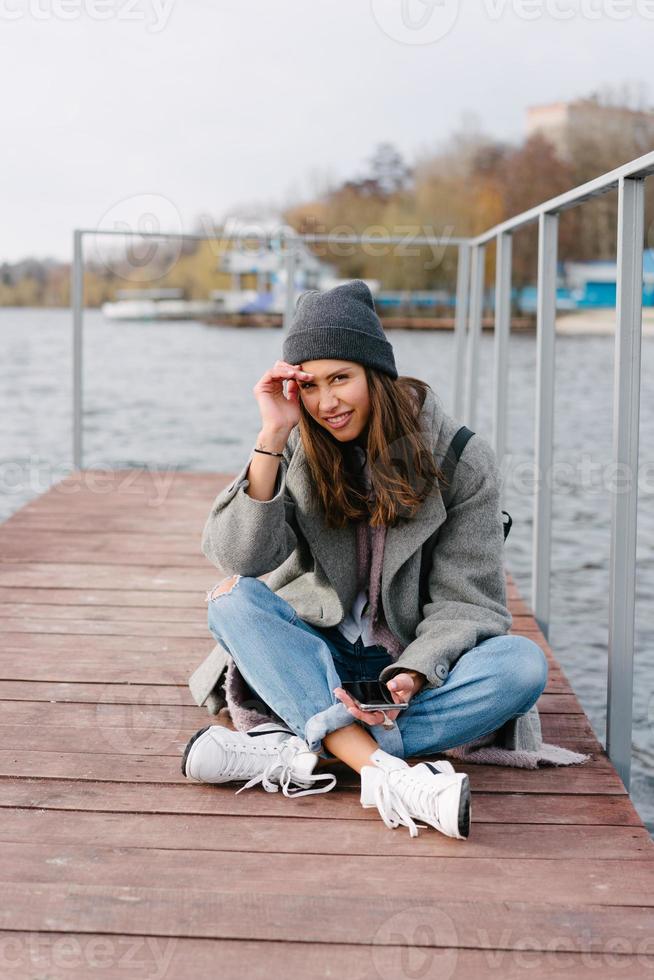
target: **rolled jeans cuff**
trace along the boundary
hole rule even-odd
[[[305,739],[311,751],[315,752],[325,759],[334,759],[335,757],[322,747],[322,739],[333,731],[356,722],[369,731],[381,749],[399,758],[404,758],[404,748],[401,733],[396,723],[390,728],[384,728],[382,724],[372,726],[363,724],[354,717],[343,703],[339,701],[308,719],[305,726]]]
[[[305,726],[305,740],[310,750],[319,754],[322,758],[331,759],[336,758],[321,747],[322,740],[324,736],[340,728],[350,725],[356,721],[345,705],[341,701],[315,714],[308,719]]]

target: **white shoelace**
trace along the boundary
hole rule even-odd
[[[408,827],[411,837],[418,836],[418,828],[426,829],[426,824],[417,824],[413,819],[405,803],[415,812],[426,812],[439,824],[438,794],[434,794],[433,788],[428,780],[420,780],[411,776],[411,769],[399,771],[392,786],[387,775],[375,789],[375,802],[384,823],[391,829],[401,825]],[[455,778],[439,785],[439,792],[458,782]]]
[[[262,750],[271,753],[273,757],[263,771],[253,777],[238,790],[235,795],[257,784],[261,783],[266,792],[278,792],[280,785],[285,796],[292,797],[325,793],[331,791],[336,783],[336,777],[331,774],[303,774],[298,778],[303,782],[315,783],[328,782],[327,786],[304,789],[291,787],[291,783],[294,778],[293,761],[302,751],[295,749],[289,759],[286,745],[282,745],[272,749],[267,748]],[[241,767],[241,774],[246,760],[240,759]],[[277,776],[278,781],[273,781],[273,776]],[[256,751],[261,752],[262,748]]]

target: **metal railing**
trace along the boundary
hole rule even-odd
[[[631,476],[626,491],[612,495],[610,557],[606,751],[628,791],[630,780],[633,710],[633,674],[638,474],[639,456],[644,215],[644,179],[654,173],[654,151],[495,226],[470,242],[474,261],[483,262],[483,247],[494,238],[497,243],[497,278],[495,308],[494,411],[494,447],[500,460],[504,452],[507,411],[506,375],[507,309],[510,299],[510,248],[512,231],[538,221],[537,345],[535,441],[536,484],[532,547],[532,605],[535,617],[546,638],[549,631],[550,607],[552,487],[550,476],[553,458],[557,238],[559,213],[595,197],[618,189],[616,315],[613,405],[613,463]],[[474,388],[477,379],[469,371],[466,383]],[[474,405],[476,390],[469,397],[468,405]]]
[[[617,188],[619,199],[617,229],[617,292],[613,404],[613,462],[632,476],[626,492],[613,495],[611,521],[606,751],[628,791],[630,779],[633,700],[633,676],[638,468],[644,224],[644,178],[654,173],[654,151],[497,225],[474,238],[414,236],[410,244],[458,248],[455,320],[454,383],[453,414],[474,429],[477,401],[486,245],[496,241],[496,266],[493,377],[494,398],[492,444],[500,464],[505,453],[507,418],[507,383],[510,319],[512,232],[538,222],[538,264],[536,338],[537,348],[534,450],[537,477],[532,540],[532,609],[543,634],[548,638],[550,614],[552,492],[550,476],[553,460],[556,288],[558,219],[559,213]],[[75,467],[83,468],[82,422],[83,416],[83,235],[109,234],[192,240],[269,240],[271,235],[245,233],[205,235],[75,229],[72,294],[73,316],[73,455]],[[315,234],[285,235],[285,265],[289,284],[294,282],[298,243],[368,244],[406,244],[406,237]],[[293,315],[294,291],[288,288],[284,316],[285,329]]]

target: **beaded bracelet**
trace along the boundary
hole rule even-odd
[[[257,452],[273,456],[282,457],[284,453],[277,452],[267,451],[263,449],[255,448],[254,447],[254,451]]]

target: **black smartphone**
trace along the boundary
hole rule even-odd
[[[405,703],[395,703],[390,692],[384,683],[377,680],[341,682],[340,686],[357,702],[362,710],[370,711],[395,709],[402,710],[409,706]]]

